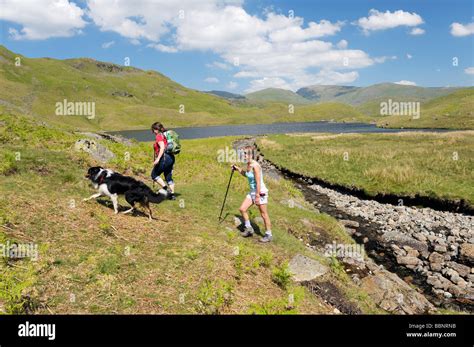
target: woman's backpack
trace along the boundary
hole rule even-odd
[[[166,137],[167,141],[167,145],[166,152],[174,155],[179,154],[181,150],[181,146],[178,133],[172,130],[167,130],[164,134]]]

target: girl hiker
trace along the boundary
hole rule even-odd
[[[267,211],[268,195],[268,190],[265,185],[263,179],[263,171],[259,163],[255,159],[254,151],[255,153],[255,148],[250,146],[244,148],[244,159],[247,163],[247,167],[244,169],[232,164],[232,169],[237,171],[248,179],[250,190],[240,207],[239,211],[240,211],[245,222],[245,228],[242,234],[243,237],[247,237],[252,236],[254,231],[251,225],[247,211],[253,204],[258,206],[262,218],[263,218],[266,230],[264,237],[260,238],[260,242],[268,242],[272,241],[271,222]]]
[[[157,182],[161,187],[167,191],[169,199],[174,200],[176,199],[174,193],[174,183],[172,177],[173,169],[175,158],[173,154],[167,151],[168,143],[167,139],[165,135],[166,130],[162,124],[158,122],[154,122],[151,127],[152,132],[156,135],[154,146],[154,160],[153,164],[154,166],[151,175],[152,180]],[[163,180],[159,175],[164,174],[167,184]]]

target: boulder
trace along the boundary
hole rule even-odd
[[[293,279],[297,282],[309,281],[321,276],[328,272],[328,267],[315,260],[300,254],[298,254],[292,258],[288,264],[289,270],[292,274]]]
[[[399,314],[424,314],[434,310],[434,306],[421,294],[411,287],[396,275],[384,269],[376,268],[372,275],[367,276],[362,279],[361,288],[364,289],[377,305],[390,313]]]
[[[115,154],[99,143],[97,141],[89,139],[81,139],[75,142],[74,147],[76,151],[83,151],[88,153],[96,160],[103,163],[106,163],[112,159],[115,158]]]
[[[471,272],[471,268],[465,265],[450,261],[447,265],[452,269],[456,271],[459,275],[463,277],[467,277],[470,273]]]

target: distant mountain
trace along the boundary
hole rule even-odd
[[[315,102],[308,99],[292,91],[284,89],[274,88],[269,88],[246,94],[245,96],[248,100],[258,102],[277,102],[299,104],[307,104]]]
[[[246,97],[240,94],[237,94],[225,91],[211,90],[212,91],[207,91],[204,93],[212,94],[226,99],[237,100],[242,100]]]
[[[407,98],[411,100],[424,101],[432,99],[441,96],[449,94],[459,89],[456,87],[447,88],[449,87],[424,87],[403,85],[392,83],[382,83],[366,87],[340,86],[331,86],[317,85],[305,87],[298,90],[297,94],[314,102],[335,101],[345,103],[352,105],[360,105],[370,101],[377,101],[390,98],[395,99]]]
[[[359,88],[358,87],[352,86],[347,86],[325,85],[315,85],[311,86],[305,87],[299,89],[296,93],[301,96],[307,99],[317,102],[329,100],[333,100],[338,97],[351,92]]]

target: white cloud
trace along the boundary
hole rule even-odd
[[[451,24],[451,35],[458,37],[466,36],[474,34],[474,22],[468,23],[465,25],[455,22]]]
[[[417,84],[415,82],[406,80],[400,80],[402,81],[394,82],[396,84],[403,85],[412,86],[416,86]]]
[[[469,67],[464,70],[465,73],[470,75],[474,75],[474,67]]]
[[[107,42],[104,42],[101,47],[104,49],[107,49],[111,47],[115,44],[115,41],[111,41]]]
[[[197,50],[211,52],[220,57],[219,61],[205,65],[212,68],[231,69],[237,70],[233,77],[252,79],[249,89],[269,85],[290,87],[294,89],[313,83],[312,78],[317,78],[321,83],[356,78],[355,70],[373,65],[375,61],[366,52],[356,49],[347,49],[347,40],[341,40],[336,45],[321,38],[333,35],[339,32],[344,23],[322,20],[307,23],[300,17],[293,17],[277,14],[268,8],[263,17],[248,13],[241,5],[241,1],[193,0],[172,1],[156,0],[150,5],[151,1],[145,0],[128,1],[122,0],[88,0],[90,18],[103,30],[113,31],[127,38],[148,41],[148,46],[163,52],[176,52]],[[181,16],[179,11],[185,9]],[[162,41],[166,38],[166,46]]]
[[[417,26],[424,23],[424,22],[421,16],[415,13],[411,13],[400,10],[392,12],[388,11],[384,12],[381,12],[375,9],[370,9],[368,17],[363,17],[358,19],[356,23],[365,33],[369,33],[371,31],[384,30],[394,28],[400,26],[408,26],[410,27]]]
[[[413,56],[411,54],[407,53],[406,55],[407,59],[412,59]]]
[[[414,28],[410,31],[410,35],[416,36],[423,35],[425,32],[425,30],[420,28]]]
[[[346,40],[342,40],[338,42],[336,46],[338,47],[336,48],[345,49],[348,47],[348,41]]]
[[[11,21],[21,26],[20,30],[10,27],[8,31],[12,39],[17,40],[41,40],[56,37],[69,37],[78,34],[86,24],[83,18],[84,11],[74,3],[67,0],[44,1],[26,0],[19,1],[11,0],[1,0],[0,20]]]
[[[225,86],[229,89],[232,90],[237,88],[238,87],[238,83],[235,82],[235,81],[231,81]]]
[[[375,57],[373,60],[377,63],[383,63],[388,60],[396,60],[397,58],[397,56],[393,55],[395,56],[385,56]]]
[[[219,81],[219,79],[215,77],[207,77],[204,81],[207,83],[218,83]]]
[[[276,30],[270,33],[269,37],[272,42],[291,42],[300,41],[327,36],[333,35],[340,31],[344,23],[340,22],[332,23],[326,20],[321,20],[320,23],[312,22],[309,23],[307,28],[302,28],[303,22],[303,18],[295,17],[292,19],[288,18],[288,25],[281,29]],[[271,14],[269,15],[276,17],[275,15]]]
[[[211,68],[216,68],[224,70],[229,70],[232,68],[227,64],[222,62],[216,61],[213,62],[209,64],[206,64],[206,67]]]
[[[161,44],[148,44],[147,47],[150,47],[155,49],[161,52],[168,53],[174,53],[178,52],[178,49],[176,47],[168,46]]]

